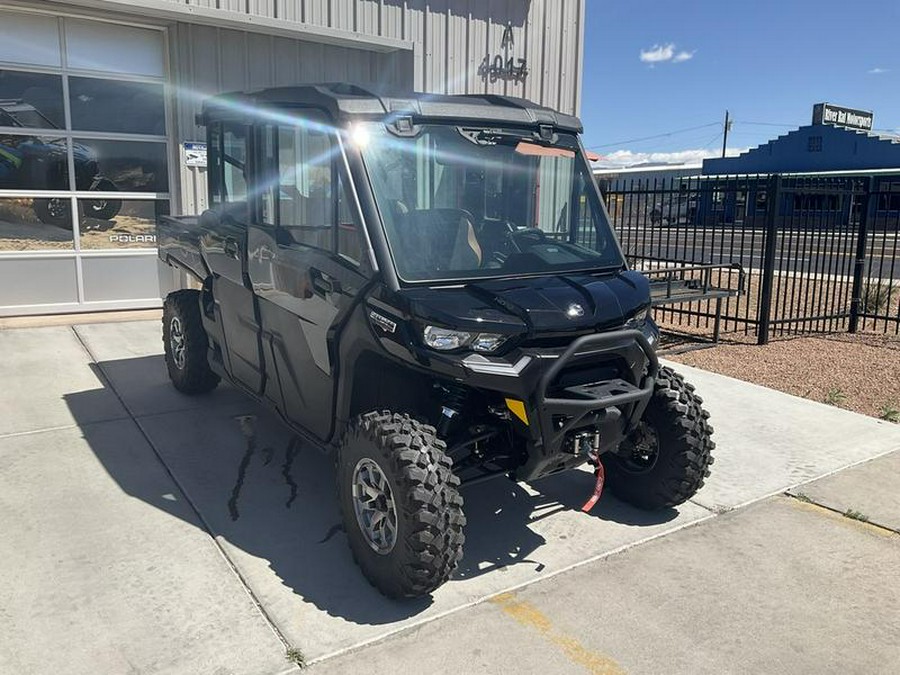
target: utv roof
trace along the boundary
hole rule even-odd
[[[203,107],[203,120],[237,114],[252,117],[264,111],[288,107],[320,108],[337,122],[361,118],[376,119],[391,116],[410,116],[415,120],[458,121],[535,126],[548,125],[559,129],[581,133],[582,127],[580,119],[538,105],[524,99],[491,94],[441,95],[418,93],[377,93],[359,86],[341,83],[326,83],[264,89],[248,93],[230,93],[215,96],[205,101]]]
[[[0,99],[0,109],[1,109],[7,112],[28,112],[36,110],[33,106],[20,99]]]

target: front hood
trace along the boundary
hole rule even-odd
[[[602,275],[572,274],[532,278],[485,280],[461,286],[408,289],[402,292],[409,302],[411,313],[420,320],[451,328],[488,332],[540,334],[600,331],[619,327],[630,317],[649,304],[649,284],[644,276],[631,270]]]

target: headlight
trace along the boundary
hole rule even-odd
[[[424,340],[426,345],[436,350],[453,350],[462,347],[468,343],[471,338],[471,334],[463,331],[458,331],[431,326],[427,326],[424,330]]]
[[[649,315],[649,306],[639,311],[626,321],[625,328],[632,329],[640,329],[645,322]]]
[[[424,342],[430,348],[441,351],[455,350],[467,346],[478,352],[493,352],[504,343],[507,337],[499,334],[485,333],[474,334],[464,331],[460,331],[433,326],[426,326],[423,333]]]
[[[648,307],[634,314],[625,324],[625,329],[631,329],[638,330],[644,334],[651,346],[656,344],[659,336],[659,332],[656,324],[648,320],[650,317],[650,308]]]
[[[474,351],[481,352],[492,352],[499,348],[506,340],[506,336],[498,334],[482,333],[477,335],[471,343],[471,347]]]

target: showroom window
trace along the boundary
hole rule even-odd
[[[71,251],[75,253],[155,248],[155,218],[169,209],[169,179],[165,77],[165,33],[161,30],[84,19],[4,10],[0,11],[0,189],[0,254]],[[85,282],[78,278],[79,294],[84,292]]]

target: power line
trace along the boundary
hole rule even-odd
[[[620,141],[604,144],[588,146],[588,149],[595,149],[640,142],[650,140],[667,137],[678,134],[714,126],[720,126],[722,123],[717,121],[702,125],[675,130],[668,132],[651,136]]]
[[[745,121],[743,120],[734,120],[734,123],[741,124],[760,126],[785,127],[796,127],[801,125],[795,124],[774,123],[768,122]]]
[[[705,144],[701,148],[705,150],[710,148],[719,138],[723,136],[723,132],[717,132],[715,136],[714,136]]]

